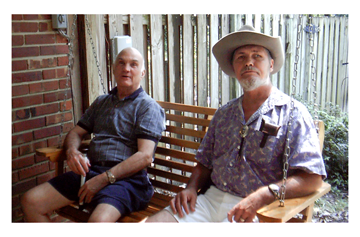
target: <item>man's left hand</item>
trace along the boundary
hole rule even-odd
[[[101,174],[96,176],[85,182],[85,183],[80,189],[78,193],[79,199],[79,203],[81,203],[85,201],[85,203],[90,203],[95,194],[98,192],[108,184],[108,180],[106,174],[104,173]]]

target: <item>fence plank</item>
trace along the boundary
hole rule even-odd
[[[168,60],[168,94],[169,96],[168,101],[172,102],[176,102],[181,103],[181,91],[180,68],[180,31],[179,33],[180,15],[167,15],[167,27],[168,31],[167,35],[168,39],[167,43],[168,47],[167,62]]]
[[[219,67],[217,62],[214,56],[211,51],[210,56],[210,87],[210,98],[211,100],[210,107],[217,108],[219,105],[219,98],[218,93],[219,95]],[[218,34],[219,34],[218,30],[219,24],[218,16],[217,14],[214,14],[210,15],[210,50],[212,49],[213,45],[218,41]]]
[[[151,44],[151,74],[152,82],[151,80],[152,88],[152,95],[155,100],[165,101],[165,89],[163,55],[163,36],[162,19],[162,15],[158,14],[150,14],[150,22]]]
[[[139,50],[139,51],[144,57],[145,64],[147,69],[147,72],[141,82],[141,85],[146,92],[150,94],[149,82],[150,76],[149,78],[149,73],[150,69],[148,68],[147,53],[147,45],[146,40],[143,39],[146,37],[146,33],[144,36],[143,21],[143,15],[133,14],[131,15],[130,16],[130,20],[129,24],[130,26],[130,33],[132,40],[132,47],[133,47]]]
[[[183,77],[184,77],[183,81],[184,85],[183,84],[184,92],[184,102],[185,104],[194,105],[194,66],[193,68],[194,62],[194,54],[193,29],[191,15],[187,14],[186,13],[183,17],[183,73]]]
[[[221,76],[221,105],[223,105],[227,103],[230,99],[229,92],[231,90],[230,85],[230,77],[224,73],[222,71]],[[227,15],[222,15],[221,18],[221,24],[222,28],[221,33],[222,37],[223,37],[229,33],[229,16]]]
[[[103,85],[107,91],[106,81],[107,83],[106,68],[105,33],[104,20],[103,15],[87,15],[88,24],[89,28],[90,36],[89,35],[87,31],[86,36],[86,48],[90,49],[87,54],[88,76],[89,104],[91,104],[99,95],[104,94],[103,89]],[[100,72],[102,72],[103,84],[101,83],[98,70],[96,61],[94,55],[93,50],[95,50],[95,53],[100,66]],[[94,46],[94,49],[90,42],[90,37],[92,38]]]
[[[208,89],[207,80],[207,35],[206,25],[207,27],[206,20],[206,15],[202,14],[198,15],[197,16],[197,68],[197,105],[206,107],[207,105],[207,93]]]

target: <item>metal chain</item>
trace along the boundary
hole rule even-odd
[[[74,63],[73,43],[73,42],[75,38],[75,32],[77,19],[77,15],[75,14],[74,16],[72,25],[71,30],[71,35],[69,36],[65,34],[66,33],[59,29],[59,33],[68,39],[68,47],[69,51],[68,56],[68,71],[66,77],[67,75],[65,86],[66,89],[69,88],[69,84],[71,80],[72,75],[72,71]],[[67,92],[65,92],[64,97],[62,109],[63,109],[63,112],[61,116],[61,127],[60,138],[58,143],[58,147],[60,148],[62,144],[63,132],[63,124],[65,119],[65,115],[67,96]]]
[[[88,35],[89,35],[90,42],[92,47],[93,55],[96,62],[97,70],[98,68],[98,73],[102,87],[104,94],[106,94],[106,89],[104,84],[104,80],[103,80],[101,71],[100,67],[100,63],[99,63],[95,48],[92,36],[91,35],[90,27],[89,22],[86,14],[85,17],[85,21]]]
[[[287,176],[289,165],[288,160],[290,153],[290,138],[292,134],[292,128],[294,105],[294,97],[296,93],[296,88],[297,74],[298,70],[297,68],[300,56],[300,51],[302,32],[302,15],[299,15],[299,20],[297,28],[297,36],[296,53],[295,58],[293,75],[292,84],[292,90],[291,97],[290,112],[288,124],[288,131],[286,137],[286,141],[285,150],[283,158],[283,180],[282,185],[280,189],[280,207],[284,207],[285,206],[284,199],[285,201],[286,186]]]
[[[316,76],[315,78],[316,69],[314,65],[315,63],[314,43],[314,32],[316,32],[312,23],[312,16],[310,16],[309,19],[309,35],[310,55],[310,63],[311,75],[311,79],[313,87],[313,94],[314,114],[314,118],[317,131],[317,133],[319,129],[318,126],[318,111],[317,96]]]

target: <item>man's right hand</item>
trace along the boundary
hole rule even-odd
[[[75,173],[81,175],[86,176],[86,174],[89,170],[90,165],[91,167],[89,160],[83,156],[83,155],[79,150],[75,149],[68,149],[66,152],[67,159],[67,163],[70,169]]]
[[[183,210],[188,214],[190,213],[189,208],[190,207],[191,212],[195,212],[195,205],[197,197],[197,193],[195,189],[189,188],[187,188],[177,194],[170,202],[170,205],[174,214],[178,214],[181,219],[184,215]]]

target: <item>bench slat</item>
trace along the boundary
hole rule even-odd
[[[187,183],[189,179],[190,178],[182,175],[181,175],[166,171],[158,169],[152,167],[148,167],[147,170],[149,174],[152,174],[156,176],[159,176],[173,180],[184,183]]]
[[[176,150],[162,147],[157,146],[156,153],[161,155],[173,157],[189,161],[193,162],[197,162],[195,158],[195,154],[183,151]]]
[[[216,109],[214,108],[204,107],[200,106],[188,105],[176,103],[167,102],[161,101],[157,101],[161,107],[165,109],[169,109],[173,110],[190,112],[197,113],[212,115],[214,115],[216,111]]]
[[[171,168],[182,170],[188,172],[192,172],[195,166],[190,164],[182,163],[176,161],[164,159],[163,158],[155,157],[154,162],[152,162],[156,165],[160,165],[165,166]]]
[[[205,126],[205,127],[209,126],[210,122],[210,120],[206,119],[197,118],[185,116],[172,114],[166,114],[166,120],[168,120],[183,123],[196,125]]]
[[[166,143],[179,146],[184,147],[195,149],[199,149],[198,148],[200,145],[200,143],[186,140],[182,139],[175,138],[171,137],[163,136],[160,141]]]
[[[203,138],[205,136],[206,132],[201,130],[196,130],[185,128],[184,128],[173,126],[168,125],[167,127],[166,125],[166,131],[173,133],[195,137],[199,138]]]

